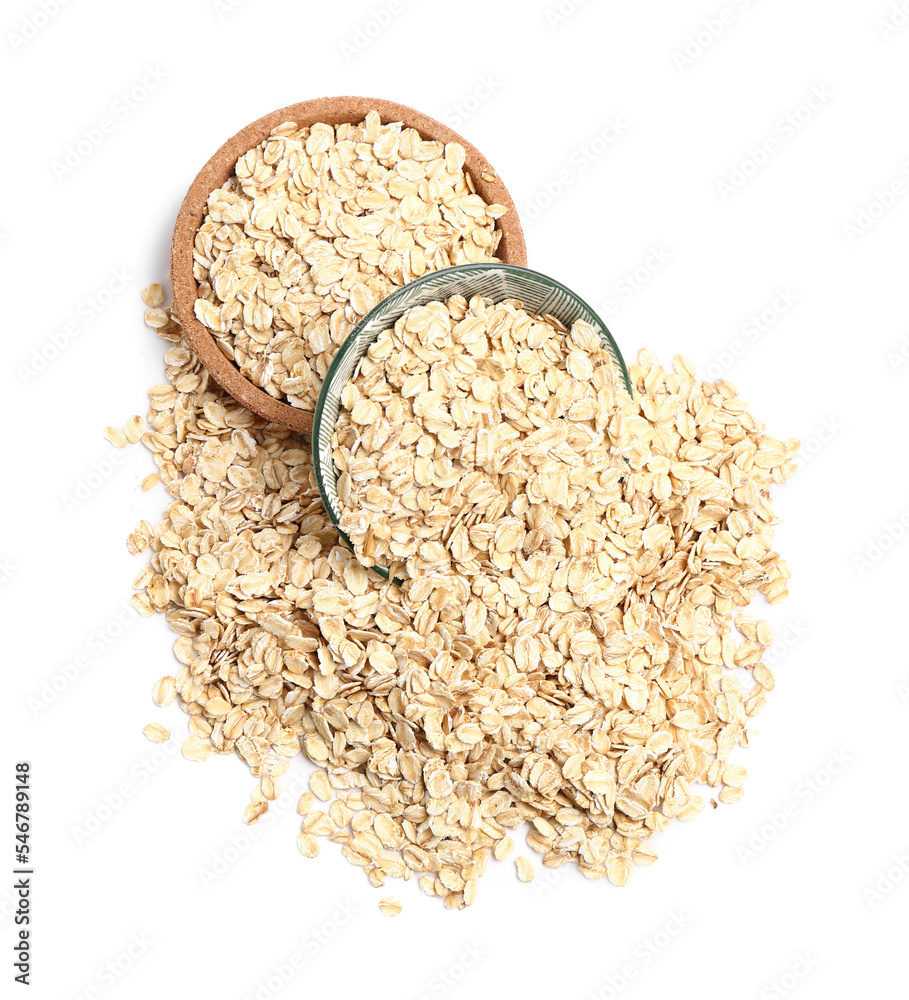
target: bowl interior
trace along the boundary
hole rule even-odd
[[[340,505],[337,490],[337,472],[333,461],[332,438],[341,408],[341,394],[370,345],[409,309],[459,294],[469,299],[478,294],[495,302],[513,298],[519,299],[527,312],[551,316],[569,328],[576,320],[583,320],[596,329],[614,362],[621,371],[628,391],[632,392],[628,371],[617,344],[604,323],[586,302],[558,281],[533,270],[495,263],[461,265],[429,274],[393,292],[374,308],[353,330],[334,358],[325,378],[315,409],[312,439],[314,469],[323,502],[335,526],[348,546],[352,547],[349,539],[340,528]],[[377,566],[376,571],[387,578],[387,571]]]

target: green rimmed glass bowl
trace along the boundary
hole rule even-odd
[[[391,293],[362,319],[336,354],[327,373],[315,408],[312,437],[313,463],[322,500],[334,525],[347,545],[353,548],[349,538],[340,528],[340,504],[337,491],[338,474],[333,461],[332,439],[341,407],[341,394],[371,344],[409,309],[458,294],[468,299],[479,294],[494,302],[517,298],[528,313],[551,316],[569,328],[577,319],[588,323],[598,332],[605,347],[622,374],[629,393],[633,391],[626,365],[617,344],[602,320],[584,300],[560,282],[546,275],[526,268],[500,263],[479,263],[460,265],[430,273]],[[375,571],[388,578],[388,571],[376,565]]]

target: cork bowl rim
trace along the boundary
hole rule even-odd
[[[526,247],[518,213],[510,193],[496,171],[479,150],[451,128],[413,108],[381,98],[340,96],[312,99],[277,109],[251,122],[222,144],[203,166],[188,189],[177,216],[171,244],[171,280],[174,312],[190,345],[212,378],[232,397],[259,416],[305,435],[311,435],[314,412],[285,403],[254,384],[224,352],[213,334],[194,316],[199,287],[193,275],[193,252],[195,236],[202,223],[209,195],[232,176],[238,158],[261,142],[278,125],[291,120],[302,126],[323,122],[333,125],[361,122],[369,110],[376,110],[384,123],[399,122],[418,131],[424,139],[459,143],[465,148],[465,166],[477,191],[488,204],[499,203],[509,210],[496,223],[502,235],[497,253],[502,263],[526,267]]]

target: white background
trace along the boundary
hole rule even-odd
[[[12,872],[13,761],[32,761],[34,840],[33,997],[95,998],[320,996],[351,981],[375,997],[472,996],[824,998],[905,996],[905,936],[909,904],[909,839],[904,749],[909,716],[905,567],[909,479],[905,470],[909,339],[906,304],[909,136],[905,131],[909,34],[887,0],[609,1],[524,2],[381,0],[340,3],[68,0],[10,0],[2,10],[4,118],[0,263],[4,281],[2,580],[6,672],[0,870]],[[378,913],[379,893],[328,842],[315,863],[296,854],[295,796],[251,834],[240,819],[253,782],[235,757],[194,763],[160,753],[140,735],[146,722],[163,721],[182,739],[186,721],[177,708],[155,709],[151,681],[172,670],[171,636],[162,620],[136,620],[124,613],[141,560],[127,555],[123,541],[141,516],[156,521],[168,497],[137,488],[153,464],[141,446],[117,453],[100,434],[146,408],[146,388],[162,379],[162,343],[142,324],[141,286],[167,277],[170,228],[185,189],[199,167],[230,133],[271,109],[311,97],[348,93],[380,96],[418,107],[467,135],[498,168],[525,218],[530,265],[560,278],[601,309],[627,358],[649,345],[667,362],[678,351],[735,382],[773,434],[804,441],[803,469],[778,495],[778,547],[794,568],[791,600],[769,614],[783,637],[771,657],[779,682],[740,761],[750,772],[743,802],[674,826],[654,841],[661,859],[620,890],[564,870],[554,883],[520,884],[511,863],[492,866],[473,909],[449,913],[410,883],[391,886],[405,910],[393,921]],[[12,874],[0,883],[3,996],[12,980]],[[78,145],[106,117],[114,124],[97,146]],[[305,966],[283,985],[293,955]]]

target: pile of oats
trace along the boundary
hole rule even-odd
[[[361,124],[299,126],[291,121],[280,125],[260,144],[238,160],[234,175],[208,198],[207,213],[194,241],[194,275],[200,287],[195,316],[215,334],[224,351],[257,386],[293,405],[312,410],[331,359],[355,324],[391,291],[425,273],[461,263],[494,260],[501,233],[495,223],[507,211],[503,205],[488,205],[477,193],[465,166],[465,150],[458,144],[424,140],[417,131],[397,123],[382,124],[378,112],[370,111]]]
[[[528,846],[548,868],[572,862],[588,877],[625,885],[634,866],[656,860],[648,839],[675,819],[693,819],[712,793],[723,803],[740,799],[746,772],[730,758],[748,742],[747,720],[761,709],[774,678],[761,659],[772,637],[769,625],[744,610],[757,591],[774,604],[786,597],[788,566],[772,548],[774,517],[769,488],[790,476],[796,443],[769,438],[728,382],[702,383],[682,357],[667,371],[646,351],[631,368],[634,401],[605,373],[615,410],[599,428],[605,457],[589,502],[608,497],[600,518],[577,519],[542,484],[538,548],[526,528],[507,568],[495,567],[497,527],[492,522],[470,552],[420,567],[399,586],[364,568],[339,541],[320,501],[307,441],[244,410],[209,380],[169,317],[155,326],[167,341],[167,383],[151,389],[150,429],[142,437],[173,500],[159,525],[140,524],[129,540],[131,551],[151,551],[151,563],[137,578],[136,606],[145,614],[164,613],[175,633],[179,672],[154,684],[156,702],[176,699],[190,718],[186,756],[239,753],[258,781],[245,817],[252,823],[266,811],[290,762],[300,750],[319,767],[301,801],[300,853],[314,858],[327,837],[379,887],[390,877],[418,877],[421,888],[454,909],[472,903],[488,860],[503,860],[515,847],[510,833],[529,821]],[[602,601],[555,570],[543,581],[522,569],[538,553],[549,560],[561,553],[575,564],[621,584]],[[601,418],[582,409],[566,430],[556,453],[570,459]],[[575,365],[576,333],[554,330],[571,381],[583,382]],[[503,413],[497,402],[473,433],[492,429]],[[515,863],[519,879],[533,880],[535,867],[523,856]],[[515,581],[530,596],[514,605]],[[496,471],[507,496],[508,472]]]

